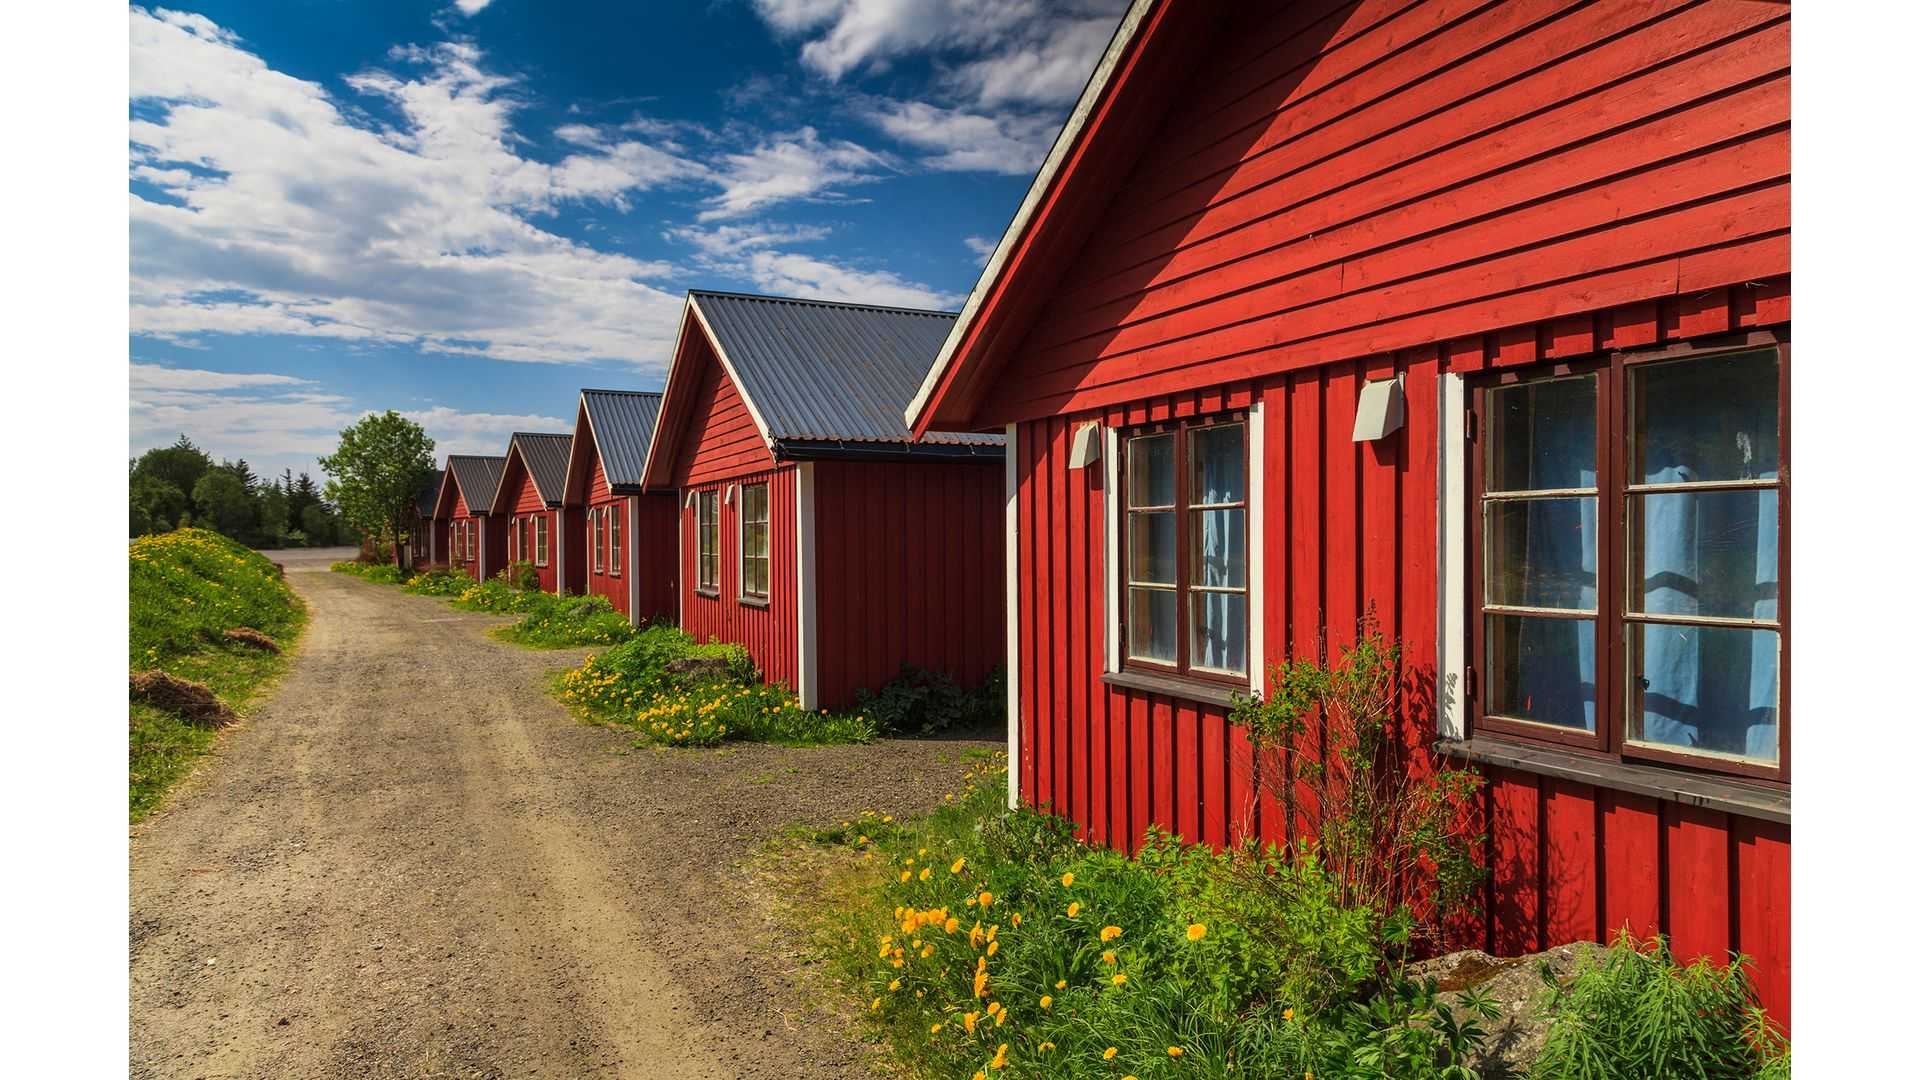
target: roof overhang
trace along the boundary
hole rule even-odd
[[[652,441],[649,445],[642,472],[642,489],[655,490],[672,486],[673,453],[677,452],[682,427],[694,404],[691,398],[698,390],[700,364],[691,358],[693,334],[698,333],[733,385],[754,423],[762,441],[771,454],[775,445],[763,415],[753,401],[699,307],[697,297],[690,293],[683,310]],[[675,449],[663,452],[662,447],[670,444]]]
[[[586,493],[591,487],[591,477],[579,476],[580,486],[576,487],[576,469],[581,467],[580,462],[586,447],[583,436],[590,440],[596,457],[601,457],[597,437],[593,431],[590,411],[587,406],[586,393],[584,389],[578,393],[575,425],[567,470],[562,486],[562,505],[578,505],[586,502]]]
[[[984,443],[880,442],[871,441],[782,439],[776,441],[772,451],[776,461],[838,460],[870,462],[925,463],[968,461],[982,462],[1004,460],[1005,445]]]

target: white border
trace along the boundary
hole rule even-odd
[[[1004,523],[1005,545],[1003,577],[1005,581],[1006,659],[1008,778],[1007,804],[1010,809],[1017,808],[1020,801],[1019,779],[1021,766],[1019,732],[1020,671],[1019,594],[1018,424],[1007,424],[1004,464]]]
[[[628,520],[622,548],[623,558],[627,565],[622,569],[627,578],[629,597],[629,620],[631,625],[639,626],[640,587],[637,562],[633,553],[635,548],[634,539],[637,526],[637,516],[638,496],[623,496]]]
[[[1119,579],[1121,526],[1120,519],[1119,433],[1109,427],[1106,431],[1102,466],[1104,478],[1103,498],[1105,525],[1105,564],[1101,575],[1104,625],[1104,671],[1117,674],[1121,668],[1120,641],[1120,615],[1123,592]]]
[[[1466,738],[1467,730],[1464,678],[1467,668],[1466,645],[1466,490],[1467,486],[1466,391],[1464,377],[1454,372],[1439,376],[1437,454],[1437,517],[1438,579],[1437,616],[1439,629],[1435,667],[1436,718],[1438,733],[1443,738]]]
[[[795,551],[796,555],[796,628],[798,663],[798,694],[802,709],[818,709],[817,597],[814,462],[802,462],[795,467],[796,507]]]
[[[1264,413],[1262,400],[1256,400],[1249,406],[1247,425],[1248,438],[1247,463],[1249,489],[1247,534],[1248,546],[1248,682],[1250,691],[1264,696],[1266,689],[1264,639],[1265,609],[1264,580],[1264,554],[1265,524]]]

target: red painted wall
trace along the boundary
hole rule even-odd
[[[679,451],[674,478],[675,486],[686,488],[760,469],[771,469],[775,464],[743,400],[713,353],[703,334],[691,335],[690,349],[706,354],[701,383],[686,425],[678,441]]]
[[[502,496],[510,508],[499,515],[505,522],[505,532],[510,533],[516,526],[514,519],[519,519],[524,532],[524,545],[510,538],[501,565],[516,560],[534,563],[536,548],[536,519],[545,517],[549,531],[549,551],[545,566],[536,565],[541,591],[557,592],[559,543],[563,542],[558,513],[547,508],[519,455],[513,452],[508,458],[500,481]]]
[[[1176,103],[1105,213],[986,398],[980,426],[1019,419],[1021,784],[1023,794],[1081,823],[1092,840],[1132,847],[1149,821],[1216,845],[1252,831],[1273,839],[1279,815],[1252,793],[1250,751],[1219,710],[1102,685],[1103,506],[1097,471],[1065,468],[1070,425],[1095,418],[1115,425],[1262,402],[1265,419],[1265,643],[1269,661],[1326,633],[1337,645],[1368,606],[1430,671],[1436,634],[1435,416],[1438,375],[1784,324],[1789,319],[1787,9],[1773,4],[1599,3],[1246,5],[1191,83],[1167,87]],[[1679,955],[1750,953],[1764,1000],[1789,1020],[1789,828],[1502,770],[1488,770],[1494,876],[1479,944],[1509,953],[1631,928],[1669,933]],[[1397,371],[1407,375],[1407,428],[1396,440],[1362,445],[1348,439],[1359,383]],[[1420,702],[1409,737],[1425,741],[1435,728]]]
[[[795,551],[795,467],[783,466],[689,489],[718,491],[721,499],[719,525],[719,586],[716,595],[702,595],[697,589],[695,507],[677,508],[680,536],[681,626],[701,641],[729,641],[745,645],[768,683],[797,688],[799,675]],[[739,597],[739,513],[741,500],[737,489],[730,506],[724,498],[728,484],[768,481],[770,565],[769,597],[766,606],[744,603]]]
[[[1004,464],[941,464],[814,462],[819,662],[819,704],[832,709],[852,704],[856,688],[878,689],[898,676],[903,663],[943,672],[971,687],[1005,661]]]

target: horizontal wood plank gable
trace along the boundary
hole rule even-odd
[[[676,487],[696,486],[752,471],[773,468],[774,461],[740,393],[702,335],[690,347],[689,359],[705,357],[698,392],[691,404],[679,443],[675,475]]]

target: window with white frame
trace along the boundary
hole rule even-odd
[[[1602,361],[1490,375],[1472,388],[1473,429],[1479,434],[1470,461],[1469,657],[1478,674],[1471,714],[1476,732],[1637,760],[1773,780],[1787,778],[1786,643],[1786,349],[1771,346],[1691,353],[1620,354]]]
[[[622,540],[622,520],[624,515],[621,511],[621,504],[616,503],[613,507],[603,508],[602,515],[608,531],[609,539],[608,573],[615,577],[620,577],[623,557]]]
[[[535,565],[543,567],[548,565],[550,552],[550,515],[543,513],[532,517],[534,540],[533,548]]]
[[[589,508],[586,513],[586,521],[589,544],[592,554],[592,568],[595,573],[603,573],[603,563],[599,539],[600,517],[600,510],[596,508]]]
[[[716,490],[699,491],[696,496],[696,590],[709,595],[718,595],[719,543],[719,495]]]
[[[769,488],[766,482],[743,485],[741,489],[741,596],[746,599],[765,600],[768,595],[770,570],[769,539]]]
[[[1120,438],[1121,513],[1119,626],[1122,668],[1243,684],[1249,671],[1248,446],[1246,417],[1235,413],[1231,417],[1172,422],[1134,429]]]

